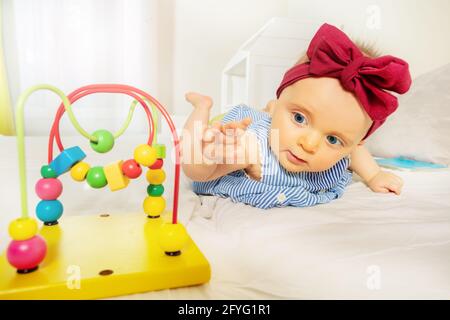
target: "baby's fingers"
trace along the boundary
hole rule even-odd
[[[248,117],[242,120],[238,121],[235,121],[227,123],[222,126],[222,132],[225,134],[234,134],[234,131],[238,129],[246,130],[249,125],[250,125],[252,121],[250,117],[249,119]]]
[[[221,133],[221,124],[218,122],[214,122],[211,126],[204,131],[202,138],[204,142],[211,142],[218,137]]]
[[[242,136],[246,131],[249,125],[251,124],[252,120],[251,118],[244,118],[239,124],[235,131],[235,135],[238,136]]]
[[[378,193],[388,193],[391,191],[387,188],[382,186],[373,186],[375,187],[371,187],[372,191]]]
[[[372,186],[371,188],[374,192],[381,193],[387,193],[392,192],[396,194],[396,195],[400,195],[402,187],[402,185],[394,181],[390,181],[383,184]]]
[[[394,181],[390,181],[392,182],[388,183],[386,187],[392,192],[393,192],[397,195],[400,195],[403,184],[402,182]]]
[[[243,130],[247,129],[247,127],[251,124],[252,120],[252,119],[248,117],[246,118],[245,118],[238,123],[238,129],[243,129]]]

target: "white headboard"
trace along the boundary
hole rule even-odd
[[[275,97],[275,92],[286,70],[295,63],[305,51],[315,31],[321,26],[317,21],[282,18],[277,17],[272,19],[253,36],[242,45],[228,63],[222,72],[221,113],[225,112],[235,105],[243,103],[255,108],[263,108],[267,102]]]

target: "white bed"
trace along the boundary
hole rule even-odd
[[[226,299],[230,298],[261,299],[370,299],[406,298],[411,299],[450,299],[450,170],[429,172],[398,172],[405,179],[405,187],[401,196],[371,193],[361,182],[356,181],[350,185],[344,197],[330,204],[307,208],[287,208],[264,211],[246,205],[233,203],[228,199],[209,197],[202,198],[203,204],[196,207],[187,227],[191,235],[209,259],[212,267],[212,279],[210,284],[199,287],[173,290],[130,296],[135,299],[160,298],[171,298]]]
[[[401,196],[373,193],[357,180],[350,185],[342,198],[329,204],[306,208],[282,208],[265,211],[213,197],[200,198],[191,192],[189,181],[183,179],[180,202],[181,218],[191,235],[208,259],[212,268],[212,279],[207,285],[138,294],[119,298],[143,299],[269,299],[354,298],[358,299],[407,298],[450,299],[450,169],[418,172],[397,171],[406,182]],[[61,198],[65,207],[65,214],[92,214],[100,212],[122,213],[140,211],[146,184],[144,179],[134,181],[127,190],[114,193],[104,190],[88,190],[63,176],[64,192]],[[10,221],[20,214],[18,176],[14,137],[0,137],[0,250],[4,250],[8,242],[7,227]],[[32,137],[27,139],[27,163],[31,213],[38,200],[33,191],[35,182],[39,177],[39,169],[46,159],[46,137]],[[91,163],[105,164],[113,160],[128,158],[134,146],[146,139],[142,136],[124,136],[118,143],[111,155],[101,157],[89,155]],[[63,139],[68,146],[80,143],[86,148],[87,144],[78,136]],[[172,180],[170,176],[166,190],[171,190]]]

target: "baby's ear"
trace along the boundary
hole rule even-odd
[[[356,145],[361,146],[365,144],[365,140],[362,140]]]
[[[271,115],[273,115],[273,114],[275,107],[276,100],[273,100],[269,101],[267,105],[263,111],[267,112]]]

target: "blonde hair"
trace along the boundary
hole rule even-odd
[[[367,56],[371,58],[376,58],[381,56],[381,52],[377,49],[373,43],[366,42],[368,41],[355,40],[354,42],[357,47]]]

